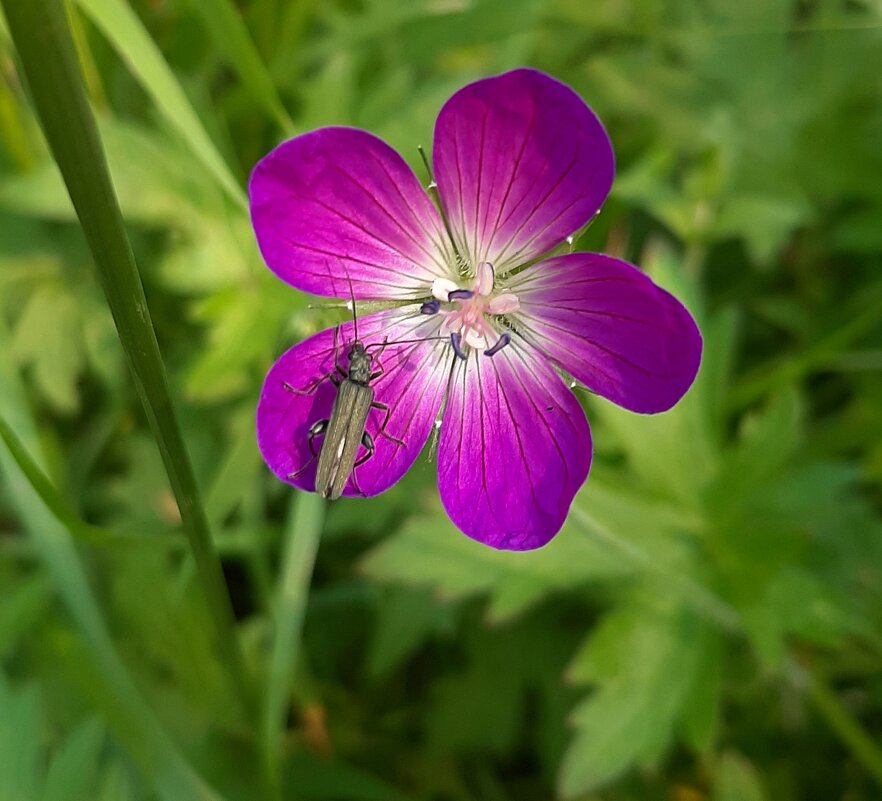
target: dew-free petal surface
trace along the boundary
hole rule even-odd
[[[614,158],[611,143],[600,121],[582,99],[570,88],[547,75],[531,69],[521,69],[470,84],[453,95],[443,107],[436,122],[433,154],[435,177],[457,248],[475,265],[488,260],[499,275],[550,250],[596,215],[611,189],[614,172]]]
[[[382,410],[372,410],[366,428],[375,442],[375,455],[356,469],[358,485],[366,496],[379,494],[395,484],[412,465],[426,441],[440,407],[452,355],[447,339],[397,345],[389,344],[379,356],[385,374],[371,382],[378,400],[391,408],[385,432],[405,443],[398,445],[379,433],[386,415]],[[272,367],[265,380],[257,411],[257,435],[259,448],[268,466],[278,478],[303,490],[314,491],[316,462],[295,478],[288,477],[312,461],[308,443],[308,430],[316,421],[329,418],[337,389],[329,380],[316,381],[334,370],[334,329],[327,329],[288,350]],[[360,318],[358,322],[359,337],[367,347],[388,337],[389,342],[436,336],[439,323],[436,318],[420,315],[417,307],[405,307]],[[351,322],[340,326],[338,360],[344,370],[348,364],[347,354],[353,335]],[[360,497],[351,477],[344,492],[345,496]],[[307,395],[293,393],[285,388],[285,383],[300,391],[315,386],[315,391]],[[321,447],[322,437],[316,437],[316,451]],[[376,356],[377,347],[369,350]]]
[[[445,253],[448,241],[440,216],[414,174],[399,154],[374,135],[351,128],[332,127],[320,129],[284,142],[259,162],[251,175],[249,191],[252,222],[263,258],[271,270],[295,288],[322,296],[349,297],[348,276],[357,299],[412,298],[423,296],[434,278],[449,275]]]
[[[677,299],[653,283],[649,277],[631,264],[601,254],[575,253],[543,261],[515,277],[510,287],[520,300],[520,310],[514,315],[523,334],[563,369],[594,392],[633,412],[654,413],[665,411],[678,402],[692,384],[700,364],[702,340],[694,319]]]
[[[561,529],[574,496],[588,475],[592,452],[590,429],[580,404],[548,364],[527,346],[512,344],[490,358],[473,352],[468,361],[457,365],[443,419],[438,459],[440,496],[450,519],[468,536],[494,548],[510,550],[529,550],[543,546]]]

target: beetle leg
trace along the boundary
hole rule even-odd
[[[326,380],[330,380],[336,387],[340,386],[341,381],[347,377],[348,373],[338,362],[339,355],[338,340],[339,325],[334,330],[334,370],[327,374],[320,377],[306,387],[302,390],[298,390],[287,382],[283,382],[283,387],[292,394],[301,395],[309,395],[313,394],[321,383]]]
[[[374,401],[371,405],[372,407],[384,412],[383,420],[377,434],[383,436],[397,445],[404,447],[405,445],[404,441],[389,434],[385,430],[391,414],[391,410],[389,406],[383,403]]]
[[[371,373],[370,380],[373,381],[379,378],[385,374],[385,369],[380,360],[380,358],[387,344],[387,338],[383,342],[373,359],[376,363],[379,369]]]
[[[362,436],[361,443],[367,452],[356,460],[353,466],[351,477],[354,486],[357,491],[362,497],[366,497],[364,492],[360,488],[357,477],[356,468],[364,463],[374,455],[375,445],[373,439],[366,430]]]
[[[329,419],[325,419],[315,422],[310,428],[308,434],[308,442],[311,453],[315,458],[319,458],[314,446],[314,441],[315,437],[324,434],[329,424]]]
[[[367,452],[356,460],[353,467],[357,467],[365,462],[374,455],[375,448],[375,444],[373,439],[369,433],[365,431],[362,436],[361,443]]]
[[[330,380],[336,387],[340,386],[342,380],[347,376],[344,372],[341,378],[336,372],[332,372],[321,376],[301,390],[297,389],[287,382],[283,382],[284,389],[289,392],[296,395],[312,395],[325,380]],[[339,367],[336,369],[339,371]]]
[[[284,389],[289,392],[296,395],[309,395],[313,394],[321,383],[329,377],[327,376],[321,376],[310,384],[305,388],[300,391],[287,382],[283,382]]]
[[[296,478],[308,469],[318,457],[319,455],[316,451],[314,443],[315,437],[324,434],[330,421],[326,419],[318,421],[311,426],[308,432],[308,441],[309,447],[312,457],[302,468],[288,475],[288,479]]]

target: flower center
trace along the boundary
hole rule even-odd
[[[432,294],[438,300],[425,303],[422,310],[427,314],[438,313],[445,315],[440,330],[450,334],[453,346],[459,356],[465,358],[462,348],[463,344],[492,356],[511,341],[508,333],[500,333],[492,318],[517,311],[520,305],[517,295],[509,292],[494,294],[494,272],[491,264],[484,262],[478,265],[475,278],[470,289],[463,289],[452,280],[441,278],[435,279],[432,285]],[[442,308],[441,303],[451,304],[446,308]]]

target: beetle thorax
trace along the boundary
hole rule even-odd
[[[372,371],[372,358],[367,352],[364,346],[359,342],[355,342],[351,347],[348,354],[349,366],[348,379],[359,384],[368,385]]]

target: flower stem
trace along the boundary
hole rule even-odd
[[[264,699],[261,742],[264,768],[268,783],[278,794],[280,777],[280,748],[289,697],[292,673],[298,657],[307,599],[325,514],[326,502],[317,495],[298,493],[293,501],[286,533],[282,567],[278,582],[274,613],[274,641]]]
[[[18,51],[49,146],[60,169],[90,249],[141,400],[157,443],[179,510],[214,626],[217,643],[229,670],[235,696],[246,711],[252,709],[252,695],[236,631],[232,607],[179,424],[172,405],[163,364],[139,274],[127,236],[92,113],[88,105],[67,20],[60,0],[2,0],[11,36]]]

